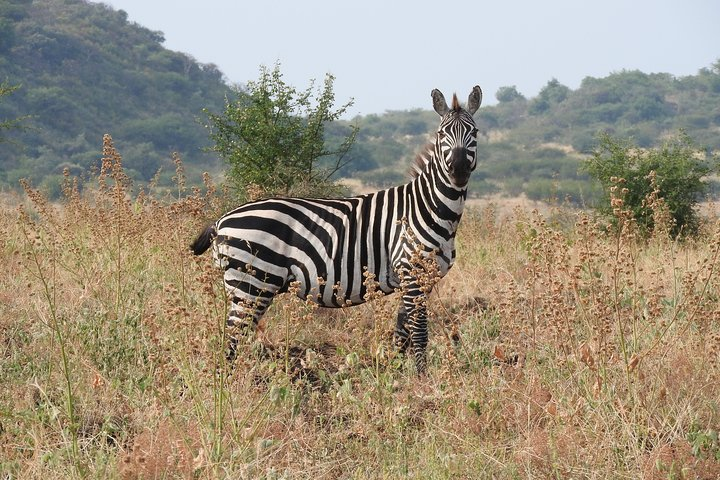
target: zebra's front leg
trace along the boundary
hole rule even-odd
[[[407,333],[407,338],[406,345],[411,347],[414,357],[418,373],[424,373],[427,365],[426,354],[426,349],[428,341],[428,330],[426,300],[426,295],[417,284],[414,280],[407,283],[406,291],[403,296],[403,303],[402,307],[405,311],[404,324],[404,329]],[[398,316],[398,325],[400,322],[400,313]]]
[[[394,335],[394,343],[400,353],[404,354],[408,348],[412,348],[411,343],[408,321],[408,315],[404,303],[399,307]]]

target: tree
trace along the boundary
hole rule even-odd
[[[522,94],[518,92],[517,88],[513,85],[514,86],[506,86],[500,87],[496,93],[496,98],[498,102],[503,103],[512,102],[518,100],[525,100],[525,98]]]
[[[261,66],[260,79],[247,84],[247,91],[239,90],[235,99],[227,99],[223,115],[208,112],[210,137],[214,144],[212,150],[218,153],[229,166],[228,177],[232,186],[237,188],[239,198],[246,199],[248,186],[260,187],[262,196],[299,194],[317,196],[327,196],[338,192],[338,188],[331,180],[332,175],[344,166],[347,160],[346,156],[356,137],[357,127],[353,126],[341,142],[332,148],[326,146],[324,132],[326,124],[335,121],[352,105],[352,100],[334,111],[333,75],[327,74],[322,88],[313,94],[313,82],[305,91],[299,91],[284,82],[278,63],[272,71]]]
[[[557,79],[553,78],[541,90],[536,98],[532,102],[529,107],[529,114],[541,114],[545,112],[555,105],[560,103],[566,99],[570,92],[569,87],[561,84]]]
[[[667,141],[659,148],[641,149],[628,140],[616,139],[607,134],[602,134],[591,156],[585,163],[584,168],[591,176],[602,184],[605,193],[597,208],[602,213],[610,214],[617,205],[612,205],[611,187],[617,187],[613,195],[622,198],[624,208],[629,209],[640,227],[647,232],[652,231],[655,225],[653,198],[660,200],[671,217],[670,233],[674,236],[679,234],[692,235],[696,233],[699,225],[699,219],[695,208],[702,196],[708,189],[708,183],[705,177],[710,171],[707,153],[695,146],[689,136],[681,131],[676,137]]]
[[[27,117],[22,117],[18,118],[13,118],[9,119],[5,118],[0,120],[0,143],[7,141],[6,137],[3,135],[3,131],[11,130],[16,129],[21,129],[22,127],[21,122]],[[10,94],[16,90],[21,87],[19,85],[11,86],[6,83],[0,83],[0,100],[5,96]]]

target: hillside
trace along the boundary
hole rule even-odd
[[[223,168],[216,157],[203,151],[209,144],[203,109],[220,112],[231,89],[216,66],[199,63],[190,56],[163,48],[163,34],[128,21],[126,12],[83,0],[6,0],[0,6],[0,83],[21,87],[0,99],[0,121],[26,116],[26,130],[8,135],[12,142],[0,142],[0,188],[17,188],[19,178],[27,177],[51,192],[58,189],[58,178],[65,167],[75,174],[85,174],[99,162],[103,133],[111,133],[132,179],[149,182],[161,168],[160,182],[169,184],[174,169],[170,154],[178,150],[188,170],[191,182],[199,182],[199,172]],[[536,200],[567,196],[580,205],[592,200],[595,193],[587,177],[577,171],[581,161],[593,147],[598,131],[631,138],[638,146],[654,146],[683,129],[700,145],[717,151],[720,144],[720,61],[708,67],[699,66],[698,74],[679,78],[666,73],[616,72],[604,78],[587,77],[575,91],[552,78],[535,98],[526,98],[511,85],[494,92],[485,92],[486,98],[496,97],[497,105],[483,106],[476,116],[481,133],[480,160],[470,191],[472,197],[498,193],[515,196],[523,193]],[[437,124],[437,115],[429,109],[360,116],[351,121],[360,127],[351,162],[341,173],[374,188],[405,182],[409,163]],[[327,125],[328,142],[335,142],[348,122]]]
[[[73,173],[83,173],[98,162],[104,132],[113,135],[131,176],[143,180],[151,179],[160,167],[171,173],[170,153],[178,150],[188,165],[215,164],[214,157],[201,152],[208,142],[206,129],[196,120],[203,118],[202,108],[220,109],[229,88],[215,65],[204,65],[185,54],[164,49],[162,33],[128,22],[126,13],[104,5],[80,0],[9,0],[0,5],[0,82],[21,87],[0,101],[0,119],[29,115],[26,131],[11,136],[13,142],[0,144],[0,184],[16,186],[19,178],[30,177],[37,183],[52,184],[52,177],[68,166]]]
[[[648,74],[637,71],[625,71],[614,73],[604,78],[586,77],[578,89],[573,90],[551,79],[536,97],[527,99],[512,86],[500,88],[496,93],[497,105],[481,107],[476,117],[480,131],[479,166],[474,174],[470,192],[476,196],[498,192],[513,195],[524,193],[533,199],[543,200],[553,196],[563,198],[569,195],[574,202],[583,203],[593,198],[595,193],[586,176],[578,172],[579,163],[592,149],[599,132],[607,132],[614,136],[629,138],[640,147],[657,146],[682,129],[700,146],[713,150],[720,150],[720,60],[710,68],[701,68],[696,75],[678,78],[666,73]],[[371,115],[357,120],[361,127],[357,142],[358,149],[370,157],[365,163],[378,165],[375,170],[358,174],[368,183],[380,185],[396,182],[402,178],[414,152],[436,125],[437,117],[433,112],[414,111],[410,112],[390,112],[383,116]]]

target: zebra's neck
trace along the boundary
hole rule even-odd
[[[434,153],[431,149],[428,153],[431,157],[427,159],[425,167],[411,183],[415,183],[415,190],[419,193],[417,201],[425,207],[431,214],[438,226],[442,226],[453,237],[463,213],[467,192],[466,188],[459,189],[452,184],[446,171],[439,165],[440,160],[433,159]]]

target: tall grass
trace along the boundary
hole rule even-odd
[[[382,297],[372,288],[374,279],[367,275],[368,304],[329,311],[287,294],[276,299],[253,337],[240,343],[233,368],[223,361],[227,302],[220,275],[208,256],[192,257],[187,246],[197,232],[223,208],[224,198],[208,180],[202,189],[186,188],[181,160],[175,158],[177,190],[136,189],[124,174],[121,157],[106,136],[100,171],[83,183],[67,176],[62,201],[53,204],[28,184],[24,198],[7,199],[0,215],[0,263],[5,273],[0,282],[0,478],[716,478],[720,475],[719,282],[720,229],[709,217],[701,237],[680,244],[659,233],[650,238],[641,237],[623,206],[621,185],[617,190],[615,220],[607,223],[584,213],[555,208],[544,214],[521,209],[501,217],[493,207],[468,211],[458,232],[458,262],[441,282],[425,267],[434,290],[427,303],[431,326],[427,375],[419,377],[391,344],[399,296]],[[661,219],[662,201],[650,199]]]

